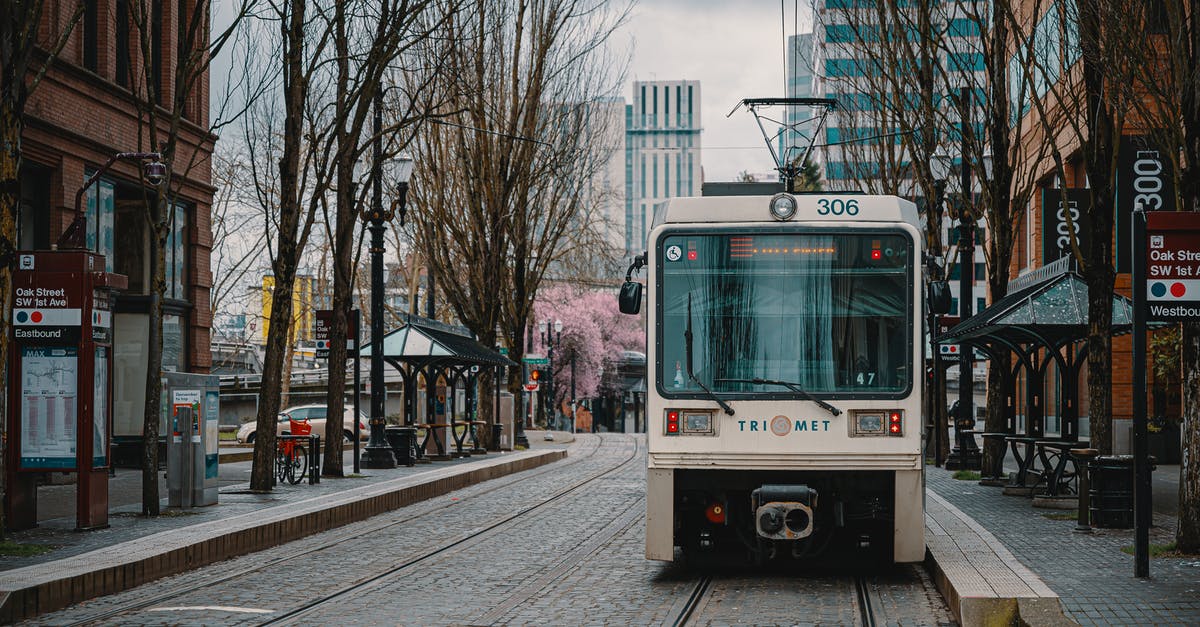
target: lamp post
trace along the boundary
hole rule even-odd
[[[383,341],[384,329],[384,297],[383,262],[385,222],[390,221],[397,210],[403,225],[408,184],[415,163],[410,157],[404,156],[384,162],[381,157],[380,134],[376,133],[374,168],[375,185],[373,208],[361,215],[371,235],[370,253],[371,273],[371,352],[370,379],[372,388],[369,422],[369,440],[364,450],[363,465],[368,468],[395,468],[396,462],[392,450],[385,438],[385,398]],[[396,184],[393,206],[385,211],[382,199],[382,172],[385,166],[390,170],[390,177]]]
[[[554,416],[555,389],[554,380],[554,346],[560,343],[563,324],[561,320],[557,319],[552,323],[548,320],[544,321],[540,324],[543,342],[547,347],[549,378],[547,382],[547,400],[546,404],[547,418],[547,428],[551,429]]]
[[[972,176],[967,157],[971,104],[971,91],[965,87],[960,90],[961,110],[960,115],[963,146],[960,172],[961,202],[958,213],[959,222],[958,243],[960,275],[960,320],[965,321],[972,316],[974,269],[974,242],[976,221],[972,200]],[[946,469],[979,470],[981,463],[980,452],[975,442],[973,432],[968,426],[973,420],[973,347],[967,342],[962,342],[959,360],[959,386],[958,415],[952,416],[955,440],[955,444],[946,463]]]
[[[77,192],[75,198],[75,218],[57,242],[56,247],[66,248],[71,247],[86,248],[86,221],[82,208],[82,199],[88,188],[98,181],[111,167],[118,160],[143,161],[143,175],[150,185],[156,187],[163,181],[167,173],[167,166],[161,160],[161,152],[122,152],[114,155],[102,166],[87,179]],[[101,235],[99,230],[100,226],[100,207],[97,201],[96,232],[97,252],[100,252]],[[79,238],[83,238],[83,243],[78,242]]]

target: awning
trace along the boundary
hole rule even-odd
[[[430,364],[458,364],[488,366],[517,366],[512,360],[478,343],[467,329],[412,315],[404,315],[406,323],[383,337],[383,356],[386,360],[406,363],[421,367]],[[370,358],[371,352],[369,344],[359,351],[362,358]]]
[[[958,343],[976,340],[1000,339],[1017,344],[1024,344],[1034,340],[1044,344],[1059,345],[1086,338],[1088,331],[1088,288],[1082,277],[1075,272],[1068,257],[1064,257],[1014,281],[1009,285],[1013,290],[1010,294],[936,338],[935,343]],[[1114,335],[1130,332],[1132,323],[1132,306],[1129,299],[1114,292],[1112,296],[1112,330]]]

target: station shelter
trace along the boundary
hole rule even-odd
[[[1086,411],[1086,387],[1084,366],[1087,360],[1085,339],[1088,331],[1088,288],[1068,255],[1010,282],[1010,294],[934,339],[937,344],[960,344],[965,355],[972,349],[980,350],[993,362],[1010,366],[1000,369],[1005,434],[1084,443],[1089,438],[1087,414],[1081,415],[1081,407]],[[1114,335],[1130,333],[1132,326],[1132,304],[1128,298],[1114,292],[1112,296],[1112,331]]]
[[[490,368],[494,380],[504,381],[503,368],[519,365],[503,355],[479,344],[468,329],[413,315],[401,314],[406,322],[383,337],[383,359],[400,373],[403,384],[403,424],[423,431],[418,453],[432,459],[449,459],[453,456],[465,456],[472,452],[483,452],[479,445],[479,431],[489,424],[480,419],[479,377]],[[495,409],[501,406],[500,386],[495,386]],[[369,359],[372,352],[368,343],[361,351],[361,358]],[[493,411],[493,425],[497,414]]]

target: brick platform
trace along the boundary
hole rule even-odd
[[[287,542],[359,520],[493,478],[541,466],[566,457],[565,449],[542,449],[488,457],[429,470],[309,498],[300,497],[291,502],[192,524],[174,524],[171,528],[60,559],[46,561],[0,573],[0,622],[7,623],[52,611],[80,601],[125,590],[159,578]]]
[[[989,532],[978,523],[929,489],[927,493],[926,515],[927,566],[939,590],[962,625],[1020,624],[1037,625],[1075,625],[1064,615],[1059,596],[1022,563]]]

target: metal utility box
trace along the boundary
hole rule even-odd
[[[498,445],[499,449],[504,450],[513,450],[514,446],[514,422],[515,406],[514,395],[509,392],[502,392],[500,396],[500,423],[502,427]]]
[[[212,505],[218,502],[219,417],[220,407],[219,377],[214,375],[166,372],[163,376],[164,419],[167,439],[167,465],[168,505],[172,507],[190,507]]]

